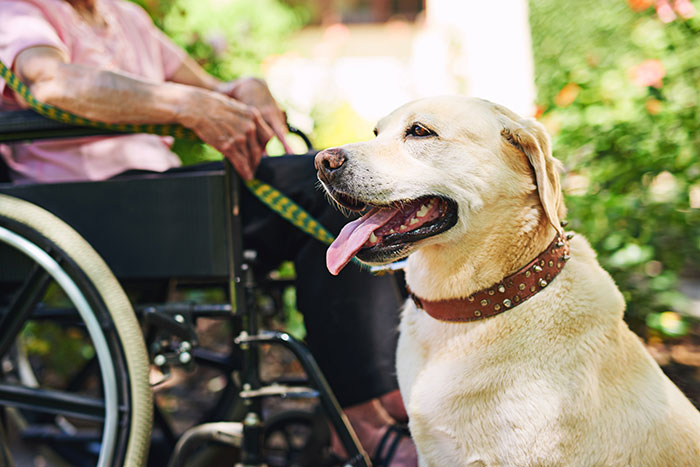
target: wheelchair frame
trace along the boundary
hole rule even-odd
[[[242,250],[240,210],[241,181],[230,164],[226,161],[224,175],[225,210],[226,246],[226,261],[230,306],[223,305],[203,306],[194,311],[203,315],[209,314],[230,315],[240,320],[240,329],[232,344],[240,349],[242,357],[239,395],[244,402],[245,412],[242,423],[241,465],[264,465],[263,441],[262,400],[270,396],[284,397],[302,394],[318,397],[322,409],[338,435],[348,457],[344,465],[359,466],[372,465],[309,350],[299,341],[287,333],[266,331],[260,328],[260,314],[255,299],[255,291],[258,287],[250,255]],[[100,134],[115,134],[101,130],[77,127],[48,120],[30,111],[0,112],[0,142],[20,141],[50,137],[82,136]],[[263,344],[273,344],[280,345],[290,350],[300,363],[312,388],[280,385],[266,385],[260,380],[258,347]],[[176,320],[168,319],[167,313],[176,313],[183,305],[175,303],[143,310],[142,315],[149,321],[191,339],[195,331]],[[182,437],[171,458],[171,465],[179,465],[178,456],[192,448],[192,444],[202,442],[198,436]],[[0,192],[13,196],[21,195],[22,188],[14,185],[0,185]],[[17,397],[21,403],[22,395],[18,393]]]

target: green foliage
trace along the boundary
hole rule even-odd
[[[243,76],[260,76],[264,59],[268,56],[284,52],[290,35],[302,27],[309,19],[309,11],[302,7],[293,7],[279,0],[132,0],[144,7],[151,15],[155,23],[206,70],[213,75],[223,80],[230,80]],[[221,155],[209,146],[187,141],[177,141],[173,149],[180,157],[185,165],[221,159]]]
[[[44,380],[61,387],[95,355],[95,351],[84,331],[76,327],[64,327],[55,322],[45,321],[39,322],[29,321],[22,331],[20,338],[28,355],[36,367],[44,372],[42,376]]]
[[[247,74],[259,74],[262,60],[270,54],[279,53],[284,50],[284,42],[291,33],[303,25],[303,19],[299,13],[304,10],[294,10],[276,0],[259,0],[255,1],[235,0],[216,2],[197,2],[185,0],[177,0],[163,21],[163,26],[168,35],[181,45],[211,73],[224,79],[230,79]]]
[[[628,301],[628,318],[640,324],[650,312],[683,311],[687,303],[675,289],[680,274],[696,274],[700,269],[700,211],[697,199],[700,194],[700,37],[700,17],[664,24],[655,16],[653,8],[640,13],[632,11],[624,1],[537,0],[531,2],[531,22],[541,120],[553,135],[554,153],[565,165],[568,172],[563,185],[568,188],[567,204],[572,227],[585,234],[599,253],[601,262],[614,277]]]
[[[168,36],[181,46],[210,73],[224,80],[230,80],[243,75],[260,75],[261,65],[264,58],[284,51],[286,42],[290,35],[304,25],[308,20],[308,11],[303,8],[293,8],[279,0],[211,0],[205,1],[183,0],[161,0],[157,2],[146,0],[138,0],[151,14],[155,23],[165,31]]]
[[[306,336],[306,329],[304,323],[303,315],[296,308],[296,287],[287,287],[284,291],[283,298],[283,302],[285,321],[285,329],[289,334],[298,339],[303,340]]]

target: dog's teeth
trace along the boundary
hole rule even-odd
[[[419,222],[417,218],[413,218],[409,221],[409,225],[413,225],[418,223]]]
[[[400,226],[400,231],[404,231],[407,230],[407,226],[403,225]]]
[[[392,228],[391,230],[390,228],[389,234],[394,234],[395,232],[396,231]]]
[[[373,233],[372,233],[369,238],[369,241],[372,243],[376,243],[378,239],[376,235]]]
[[[423,217],[427,214],[430,208],[429,205],[423,205],[420,209],[416,214],[416,217],[422,218]]]

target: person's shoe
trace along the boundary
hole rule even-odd
[[[373,467],[408,466],[417,466],[417,455],[415,446],[412,441],[407,425],[397,425],[389,425],[374,451],[372,458],[372,463]]]
[[[396,423],[396,420],[392,418],[382,404],[378,398],[343,409],[364,449],[368,454],[373,455],[373,465],[387,467],[417,467],[417,453],[407,429]],[[341,456],[345,454],[344,450],[337,435],[333,432],[332,446],[334,452]]]

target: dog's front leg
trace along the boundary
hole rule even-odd
[[[469,459],[464,457],[464,446],[461,446],[456,437],[443,430],[438,427],[427,427],[423,426],[418,435],[421,441],[417,446],[420,467],[442,467],[446,466],[463,467],[485,467],[487,463],[479,459]]]
[[[409,301],[404,306],[400,326],[400,333],[397,346],[396,366],[397,368],[397,377],[404,404],[407,409],[409,408],[411,392],[418,374],[424,366],[426,355],[414,333],[416,324],[415,321],[419,312],[415,309],[415,305]]]

